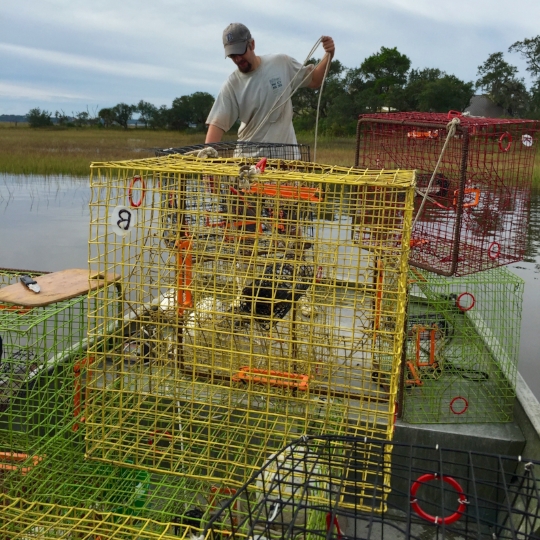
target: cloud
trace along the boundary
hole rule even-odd
[[[112,104],[124,101],[143,99],[158,104],[170,102],[175,97],[202,90],[215,95],[234,66],[223,59],[221,37],[223,29],[229,22],[240,21],[252,29],[259,54],[283,52],[303,61],[318,37],[324,34],[335,38],[338,59],[347,67],[358,67],[366,57],[379,51],[381,46],[395,47],[410,58],[414,68],[437,67],[464,80],[474,80],[478,66],[493,52],[506,51],[513,42],[537,34],[537,21],[540,16],[540,2],[534,4],[528,0],[513,0],[511,7],[507,0],[455,0],[452,4],[428,0],[336,0],[331,3],[326,0],[273,0],[271,10],[266,2],[249,0],[192,2],[173,0],[125,0],[121,2],[106,0],[1,0],[0,5],[0,48],[2,80],[13,85],[21,85],[24,80],[32,90],[43,86],[45,96],[52,89],[63,95],[86,95],[86,103]],[[508,54],[507,60],[518,67],[521,74],[526,76],[522,59],[516,54]],[[314,57],[323,56],[320,47]],[[69,107],[59,101],[57,107]]]
[[[89,99],[89,96],[79,93],[70,93],[57,88],[46,88],[41,85],[37,86],[30,86],[26,84],[22,85],[2,82],[0,80],[0,97],[6,98],[36,100],[46,101],[65,100],[82,100]]]
[[[36,62],[43,63],[81,70],[108,74],[118,77],[127,77],[139,79],[146,79],[194,85],[201,84],[208,84],[208,79],[180,76],[178,70],[158,65],[119,61],[115,60],[106,60],[69,53],[29,47],[4,43],[0,43],[0,52],[21,58],[25,58]]]

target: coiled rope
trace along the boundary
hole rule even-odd
[[[308,73],[300,82],[287,98],[280,103],[281,98],[282,98],[301,72],[301,70],[299,70],[284,89],[277,99],[273,106],[254,131],[255,132],[265,123],[273,112],[287,103],[300,88],[303,82],[305,82],[311,75],[313,70]],[[313,161],[316,161],[318,131],[319,113],[323,87],[332,60],[329,57],[325,70],[319,92],[316,114],[314,153]],[[316,42],[307,56],[302,67],[305,67],[307,63],[321,43],[323,36],[321,36]],[[330,56],[330,54],[326,52],[325,56]]]

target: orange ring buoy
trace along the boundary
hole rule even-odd
[[[512,142],[512,138],[511,133],[507,132],[504,132],[500,137],[498,141],[499,148],[502,152],[506,152],[510,149]],[[506,138],[507,142],[505,146],[502,146]]]
[[[437,525],[443,524],[447,525],[453,523],[461,518],[465,511],[468,502],[464,492],[459,483],[453,478],[449,476],[430,473],[421,476],[414,482],[410,490],[411,500],[411,506],[416,513],[422,518]],[[420,507],[416,499],[416,493],[421,485],[430,481],[440,479],[445,482],[455,489],[458,493],[458,499],[459,505],[457,510],[452,514],[443,518],[430,515]]]
[[[135,175],[132,179],[129,186],[128,193],[129,200],[131,207],[137,208],[141,206],[145,196],[145,184],[143,179],[139,175]],[[137,201],[133,201],[133,191],[137,182],[141,182],[141,191],[142,191],[140,199]]]

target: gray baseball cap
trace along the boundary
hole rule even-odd
[[[225,58],[232,54],[244,54],[247,49],[247,44],[252,38],[249,29],[244,25],[240,23],[230,23],[223,32],[223,43],[225,51]]]

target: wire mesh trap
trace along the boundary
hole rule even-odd
[[[32,457],[36,446],[49,437],[69,428],[73,413],[73,390],[78,381],[73,366],[85,357],[88,344],[86,337],[88,304],[86,294],[41,306],[19,305],[0,300],[0,461],[14,451],[19,459]],[[28,271],[0,270],[0,286],[2,293],[11,285],[25,289],[18,281],[22,275],[28,275]],[[113,287],[107,287],[103,297],[109,295],[114,298],[116,293]],[[41,273],[29,273],[36,279]]]
[[[90,337],[107,343],[107,347],[90,351],[94,362],[88,368],[87,453],[93,459],[120,464],[127,462],[150,471],[224,480],[226,487],[241,485],[262,459],[263,449],[282,447],[284,441],[307,432],[363,433],[373,437],[388,438],[392,429],[399,360],[403,345],[407,260],[413,192],[412,172],[375,172],[269,160],[263,173],[236,161],[219,163],[175,155],[153,159],[92,165],[91,241],[91,272],[105,273],[114,268],[121,276],[123,306],[119,313],[105,309],[90,316]],[[351,185],[366,193],[365,199],[350,199]],[[98,290],[92,294],[98,306],[106,303]],[[353,226],[358,238],[352,239]]]
[[[177,476],[155,474],[132,468],[129,463],[119,466],[88,461],[84,455],[84,426],[77,432],[69,431],[62,437],[53,437],[41,446],[40,457],[30,464],[21,462],[18,466],[2,470],[0,476],[0,493],[4,494],[0,502],[0,533],[32,533],[32,537],[56,537],[87,533],[93,539],[104,533],[128,538],[139,537],[183,537],[186,533],[199,534],[209,519],[232,494],[218,484],[181,478]]]
[[[538,483],[536,472],[539,464],[518,458],[428,447],[398,444],[352,437],[321,436],[301,438],[268,458],[265,463],[210,522],[207,532],[211,538],[220,538],[218,531],[228,530],[231,538],[291,539],[295,538],[358,539],[401,539],[450,538],[454,539],[503,538],[525,539],[537,538],[540,533],[540,512]]]
[[[161,156],[178,154],[209,158],[225,158],[238,157],[251,158],[264,157],[271,159],[298,160],[308,162],[310,161],[310,145],[296,144],[272,143],[241,141],[209,143],[173,148],[161,149],[156,149],[156,156]]]
[[[216,495],[212,491],[212,485],[151,474],[131,468],[128,462],[118,466],[88,462],[85,458],[84,427],[85,382],[88,372],[81,373],[81,367],[91,364],[87,349],[89,344],[86,337],[89,302],[94,313],[101,313],[102,307],[88,301],[86,294],[40,306],[10,303],[3,300],[26,290],[18,282],[21,276],[29,274],[36,279],[46,278],[49,286],[58,275],[3,269],[0,273],[2,305],[0,311],[0,329],[2,356],[0,364],[3,405],[0,415],[0,537],[11,538],[132,538],[177,537],[202,526],[203,516],[215,508]],[[104,301],[118,311],[118,296],[114,283],[88,279],[88,271],[81,271],[89,287],[100,287]],[[42,283],[41,295],[51,295],[52,288]],[[66,271],[61,277],[79,275],[80,271]],[[35,296],[37,303],[46,303],[42,296]],[[95,349],[103,348],[102,342],[93,344]],[[64,278],[61,283],[70,286]],[[73,294],[73,288],[64,295]]]
[[[32,350],[40,361],[27,367],[14,386],[14,375],[5,383],[10,392],[6,406],[0,413],[0,538],[25,538],[146,538],[179,537],[197,532],[224,500],[230,496],[230,491],[222,490],[220,484],[156,474],[133,468],[128,461],[118,465],[90,462],[85,457],[85,435],[84,412],[86,397],[86,384],[92,362],[87,351],[86,329],[88,305],[85,295],[39,308],[5,304],[0,314],[3,350],[7,352],[2,361],[13,362],[11,352],[15,346]],[[112,284],[102,288],[102,296],[117,312],[118,300],[116,287]],[[2,271],[1,278],[3,287],[17,283],[22,272]],[[100,313],[102,308],[93,304],[93,313]],[[104,343],[95,343],[94,349],[104,348]],[[151,446],[155,443],[150,435],[147,444]],[[13,338],[13,327],[20,332]],[[40,335],[41,340],[31,338]]]
[[[383,113],[362,115],[358,121],[356,165],[373,168],[404,168],[417,170],[417,196],[415,200],[415,224],[412,236],[410,264],[443,275],[465,275],[522,260],[526,247],[526,234],[533,166],[540,123],[536,121],[513,119],[496,119],[461,116],[451,111],[448,115],[436,113]],[[447,123],[460,120],[454,135],[447,140]],[[435,168],[440,157],[440,167]]]
[[[512,420],[516,386],[524,281],[503,267],[468,276],[450,278],[412,268],[410,274],[406,352],[403,397],[403,419],[411,423],[450,423],[507,422]]]

